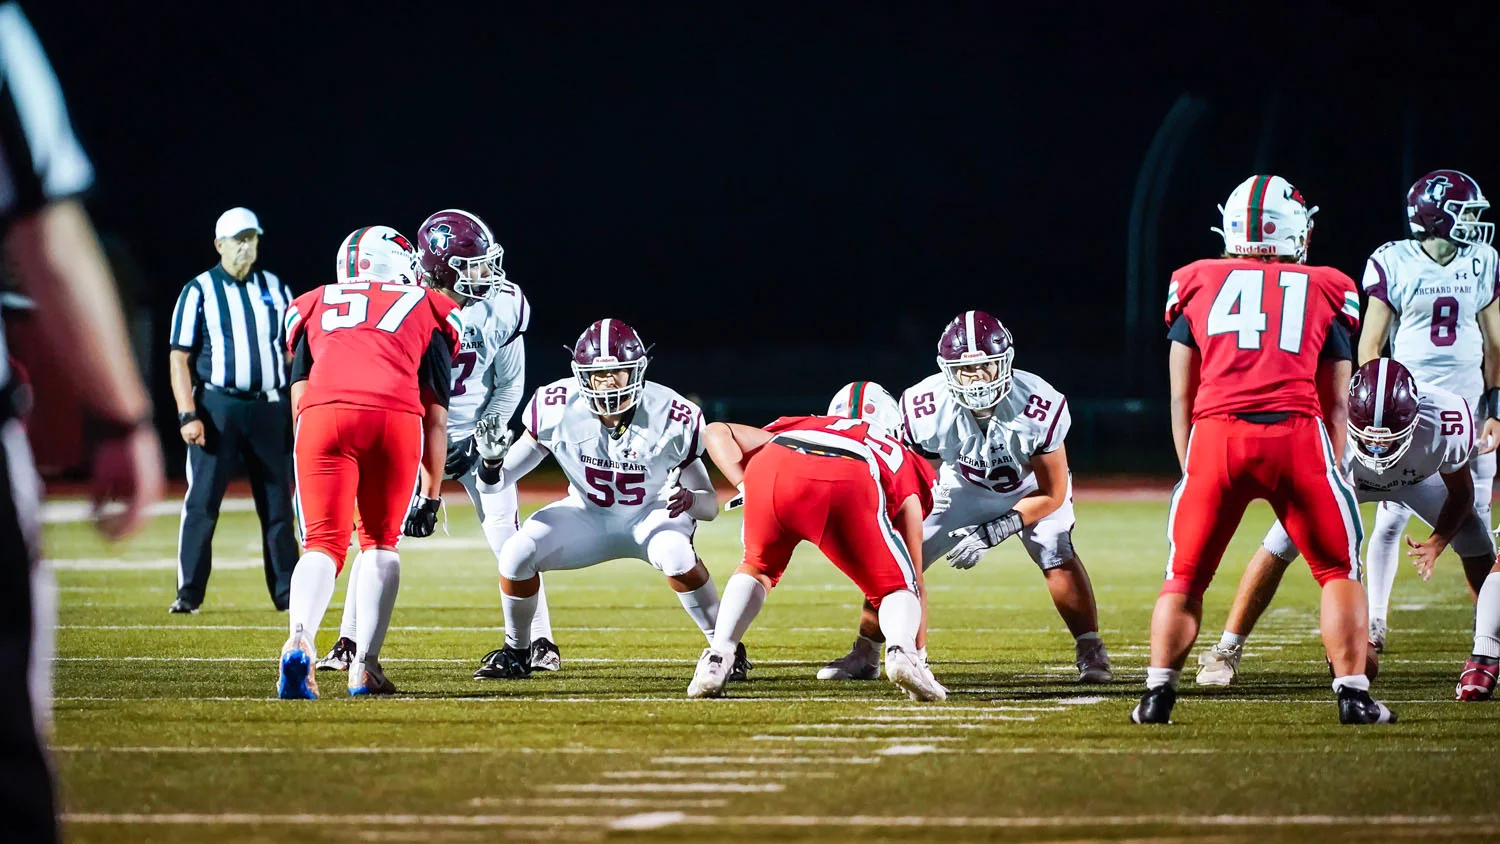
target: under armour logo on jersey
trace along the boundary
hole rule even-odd
[[[1428,180],[1424,195],[1425,197],[1436,203],[1441,203],[1448,187],[1452,185],[1451,181],[1445,176],[1440,175]]]
[[[451,228],[448,224],[444,223],[433,228],[429,233],[429,249],[432,251],[439,251],[446,250],[453,237]]]

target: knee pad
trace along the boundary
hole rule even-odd
[[[535,541],[524,533],[518,532],[507,539],[497,556],[500,576],[508,580],[529,580],[538,574],[534,560],[537,548]]]
[[[667,577],[680,577],[694,570],[699,565],[699,560],[691,544],[686,537],[679,534],[660,534],[648,546],[649,562]],[[667,537],[678,537],[676,542]]]

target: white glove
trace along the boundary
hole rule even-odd
[[[724,508],[725,512],[727,512],[743,507],[745,502],[744,484],[742,482],[736,486],[738,493],[725,503]]]
[[[474,444],[482,459],[492,464],[502,462],[511,445],[514,434],[505,425],[497,412],[485,416],[477,423],[474,434]]]
[[[945,512],[950,507],[952,502],[951,495],[947,488],[940,482],[935,483],[932,492],[933,502],[933,506],[929,516],[936,516]]]
[[[1023,524],[1020,514],[1013,509],[996,519],[974,526],[960,528],[949,532],[947,536],[960,539],[959,543],[952,548],[946,556],[952,567],[959,569],[968,569],[973,567],[987,550],[1003,541],[1010,536],[1021,531]]]

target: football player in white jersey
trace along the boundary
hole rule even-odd
[[[1014,350],[1010,333],[996,318],[982,311],[967,311],[950,322],[940,338],[938,363],[942,371],[907,389],[901,398],[906,440],[939,468],[938,503],[923,524],[923,569],[945,554],[954,568],[971,569],[989,547],[1017,532],[1024,549],[1042,571],[1056,607],[1075,640],[1076,663],[1081,683],[1109,683],[1113,678],[1109,657],[1098,632],[1097,611],[1090,579],[1072,544],[1074,515],[1070,474],[1063,443],[1071,423],[1064,396],[1035,374],[1012,369]],[[852,651],[818,671],[818,679],[874,679],[879,675],[879,621],[867,601]],[[1000,534],[976,527],[1003,519],[1014,528]],[[925,633],[918,645],[925,659]]]
[[[1377,358],[1358,369],[1350,381],[1349,438],[1345,457],[1359,502],[1397,502],[1409,508],[1433,530],[1430,537],[1419,543],[1408,539],[1409,556],[1425,580],[1438,557],[1447,546],[1462,558],[1471,588],[1480,600],[1473,655],[1463,671],[1458,692],[1461,700],[1487,699],[1494,689],[1495,667],[1500,658],[1500,578],[1493,538],[1474,509],[1470,462],[1476,436],[1471,411],[1466,400],[1440,387],[1418,385],[1406,367],[1388,358]],[[1200,656],[1199,685],[1228,686],[1236,677],[1246,638],[1269,604],[1289,564],[1297,559],[1299,552],[1279,522],[1273,525],[1242,579],[1221,641]],[[1464,697],[1464,686],[1469,686],[1472,697]]]
[[[1497,302],[1497,254],[1490,244],[1495,224],[1478,220],[1488,205],[1474,179],[1458,170],[1437,170],[1420,177],[1407,193],[1407,210],[1412,238],[1384,244],[1369,257],[1362,284],[1369,299],[1358,348],[1360,365],[1380,357],[1389,339],[1391,356],[1407,367],[1419,383],[1443,388],[1465,399],[1482,429],[1477,437],[1478,453],[1469,463],[1474,480],[1475,510],[1488,526],[1500,428],[1500,306]],[[1378,653],[1384,650],[1388,629],[1389,600],[1398,563],[1400,539],[1412,510],[1393,500],[1379,505],[1367,553],[1370,640]]]
[[[506,447],[489,424],[481,422],[475,440],[482,455],[478,487],[487,504],[552,453],[569,482],[569,495],[533,513],[499,551],[506,645],[487,656],[474,677],[484,679],[507,679],[528,676],[532,626],[542,572],[583,568],[618,558],[641,559],[663,573],[693,621],[711,643],[720,604],[715,586],[691,542],[697,521],[711,521],[718,513],[717,497],[702,460],[702,413],[697,406],[669,388],[645,380],[648,350],[631,327],[613,318],[591,324],[573,347],[573,376],[539,388],[523,412],[524,433],[514,447]],[[749,666],[742,646],[735,655],[736,679],[742,679]]]

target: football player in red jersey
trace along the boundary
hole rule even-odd
[[[762,429],[731,423],[713,423],[704,429],[705,447],[726,478],[740,488],[745,510],[743,530],[744,558],[723,590],[712,645],[703,651],[687,694],[690,698],[720,697],[730,672],[738,645],[801,541],[811,541],[860,588],[877,611],[886,643],[886,675],[914,700],[944,700],[947,693],[917,654],[917,638],[922,621],[921,570],[922,522],[933,506],[932,489],[937,477],[928,463],[891,435],[900,430],[901,413],[894,399],[877,384],[860,381],[866,400],[850,403],[850,417],[818,416],[781,418]]]
[[[293,572],[290,602],[290,636],[281,654],[278,696],[285,699],[316,699],[314,640],[344,561],[357,500],[363,545],[373,543],[352,589],[360,620],[355,658],[348,671],[349,694],[388,694],[396,691],[377,663],[399,584],[397,544],[422,463],[440,483],[446,451],[446,411],[453,360],[463,331],[456,304],[439,292],[418,286],[417,252],[405,237],[389,227],[373,226],[352,232],[338,249],[336,284],[321,286],[297,298],[287,312],[286,337],[293,355],[291,399],[296,420],[295,462],[299,508],[303,524],[304,552]]]
[[[1369,696],[1366,671],[1366,600],[1357,574],[1362,528],[1353,490],[1336,456],[1344,454],[1351,366],[1350,334],[1358,327],[1359,301],[1353,280],[1335,269],[1304,264],[1312,215],[1299,192],[1279,176],[1257,175],[1236,187],[1222,207],[1225,256],[1193,263],[1173,273],[1165,314],[1169,325],[1173,439],[1184,474],[1173,494],[1168,527],[1170,546],[1165,582],[1153,612],[1147,691],[1130,717],[1137,723],[1169,723],[1178,678],[1200,626],[1203,595],[1250,500],[1267,499],[1322,586],[1321,630],[1333,673],[1341,723],[1394,722],[1395,714]]]

